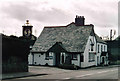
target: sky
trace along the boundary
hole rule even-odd
[[[76,21],[75,20],[76,15],[85,17],[85,24],[92,24],[94,25],[95,33],[99,35],[100,36],[109,36],[109,35],[111,28],[114,32],[116,29],[116,33],[115,37],[117,37],[118,33],[118,0],[0,0],[0,33],[6,34],[7,35],[11,35],[22,36],[22,25],[24,25],[27,19],[29,20],[31,25],[33,25],[33,34],[38,37],[45,26],[65,26],[72,22]]]

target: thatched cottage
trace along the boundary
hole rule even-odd
[[[42,65],[57,66],[60,64],[72,64],[76,65],[80,67],[84,67],[95,66],[102,64],[108,64],[108,59],[107,46],[105,42],[100,38],[99,38],[97,34],[95,34],[94,29],[94,25],[90,24],[91,25],[85,25],[85,20],[84,16],[76,16],[75,20],[76,21],[71,23],[66,26],[52,26],[44,27],[43,31],[42,32],[33,46],[33,47],[31,51],[32,55],[32,64],[35,65]]]

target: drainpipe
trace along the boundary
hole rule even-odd
[[[95,49],[96,53],[96,59],[97,57],[96,63],[97,61],[96,66],[98,65],[97,62],[98,64],[97,52],[97,39],[95,37],[96,41],[96,51]]]

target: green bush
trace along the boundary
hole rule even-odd
[[[120,65],[120,60],[117,60],[116,63],[118,65]]]

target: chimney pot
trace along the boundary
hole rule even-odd
[[[79,26],[83,26],[84,24],[85,19],[84,16],[77,16],[76,14],[75,23],[75,24]]]

